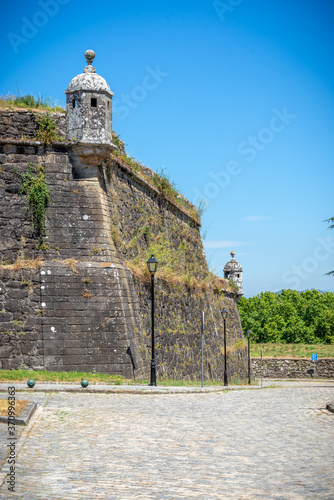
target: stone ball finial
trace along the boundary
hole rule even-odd
[[[92,65],[92,63],[95,57],[95,52],[92,50],[86,50],[84,55],[86,59],[88,65]]]
[[[87,62],[87,66],[85,66],[84,71],[84,73],[96,73],[96,69],[92,66],[92,63],[95,57],[95,52],[92,50],[86,50],[85,55],[84,53]]]
[[[233,260],[235,256],[235,251],[231,251],[230,254],[232,258]]]

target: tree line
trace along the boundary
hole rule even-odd
[[[334,344],[334,292],[321,292],[317,290],[309,290],[302,292],[291,290],[283,290],[279,293],[265,292],[250,298],[241,297],[238,305],[243,331],[251,330],[251,338],[252,342],[293,343],[316,344],[318,343]]]

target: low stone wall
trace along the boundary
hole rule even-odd
[[[266,378],[334,378],[334,358],[326,359],[320,359],[315,363],[309,359],[289,359],[267,358],[263,358],[263,377]],[[254,376],[257,377],[261,376],[261,358],[251,358],[251,368]]]
[[[35,137],[39,128],[39,121],[45,112],[38,111],[34,112],[26,109],[18,110],[2,109],[0,112],[0,138],[19,139],[31,139]],[[57,112],[50,113],[51,117],[55,122],[57,126],[57,133],[61,138],[66,138],[67,134],[66,118],[65,113]]]

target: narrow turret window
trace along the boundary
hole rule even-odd
[[[72,104],[73,108],[76,108],[77,102],[77,100],[75,99],[73,99]]]
[[[97,98],[91,98],[91,107],[97,107]]]

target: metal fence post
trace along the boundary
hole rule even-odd
[[[202,320],[201,324],[202,350],[202,366],[201,373],[202,387],[203,389],[204,383],[204,311],[202,311]]]

